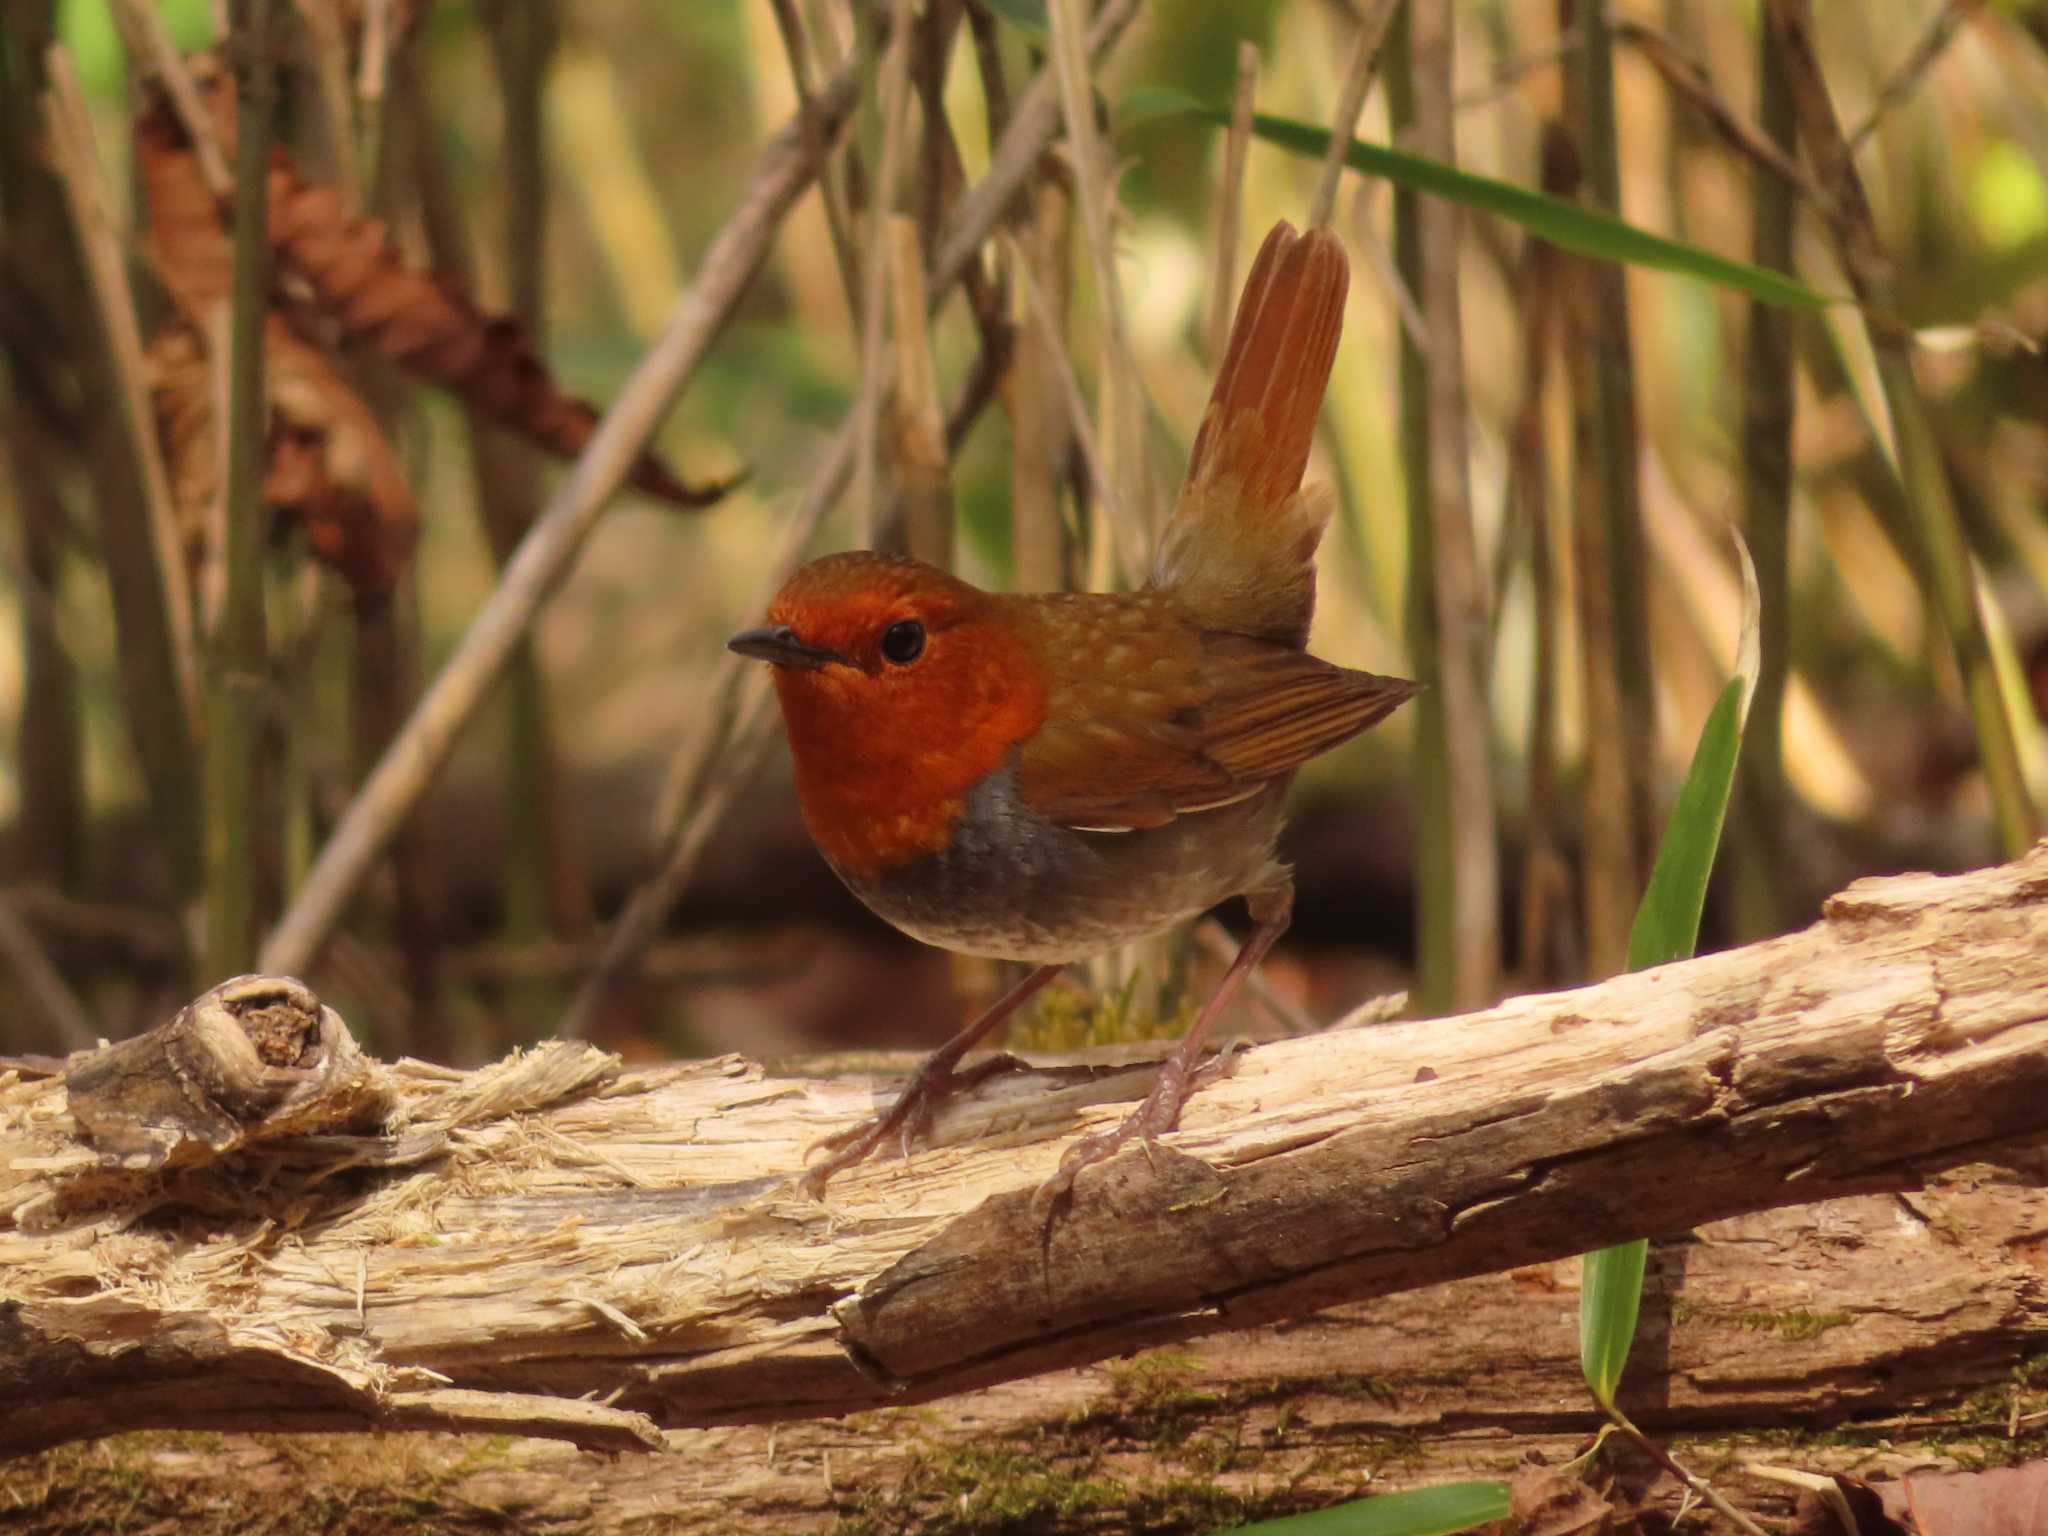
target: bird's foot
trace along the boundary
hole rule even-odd
[[[1042,1184],[1032,1200],[1035,1208],[1048,1214],[1070,1197],[1074,1178],[1085,1168],[1108,1159],[1134,1140],[1149,1148],[1156,1138],[1176,1128],[1186,1102],[1205,1085],[1235,1072],[1238,1052],[1232,1046],[1190,1068],[1184,1065],[1178,1052],[1165,1063],[1146,1098],[1135,1111],[1116,1127],[1084,1136],[1067,1149],[1056,1172]]]
[[[902,1154],[907,1160],[914,1144],[928,1136],[938,1107],[1000,1073],[1027,1068],[1027,1062],[1004,1051],[985,1059],[965,1070],[956,1070],[935,1059],[926,1061],[889,1107],[842,1131],[820,1139],[807,1149],[806,1160],[820,1153],[830,1154],[802,1177],[801,1188],[813,1198],[821,1198],[829,1179],[865,1160],[893,1137],[898,1140]]]

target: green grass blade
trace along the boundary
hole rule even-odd
[[[1379,145],[1354,139],[1346,159],[1352,169],[1507,219],[1561,248],[1600,259],[1684,275],[1727,288],[1779,307],[1821,309],[1831,300],[1789,277],[1651,233],[1614,217],[1505,182],[1465,172]],[[1125,128],[1174,117],[1189,116],[1217,124],[1228,123],[1229,113],[1167,88],[1145,88],[1129,93],[1119,108],[1118,121]],[[1326,128],[1260,113],[1253,118],[1253,131],[1267,141],[1305,156],[1320,158],[1330,140]]]
[[[1466,1482],[1443,1484],[1360,1500],[1317,1512],[1235,1528],[1218,1536],[1446,1536],[1508,1516],[1511,1501],[1507,1484],[1499,1482]]]
[[[1603,1409],[1611,1409],[1636,1329],[1648,1242],[1637,1239],[1584,1256],[1581,1301],[1581,1353],[1583,1374],[1596,1400]]]
[[[1628,970],[1639,970],[1691,956],[1696,946],[1700,918],[1731,795],[1748,709],[1760,668],[1759,642],[1760,616],[1755,570],[1739,534],[1736,541],[1743,582],[1743,612],[1735,672],[1709,715],[1675,803],[1631,931],[1627,957]]]
[[[1708,882],[1726,813],[1740,744],[1745,685],[1738,677],[1727,683],[1704,728],[1689,774],[1681,788],[1631,930],[1627,957],[1629,970],[1640,970],[1691,956],[1695,945]]]
[[[1743,731],[1760,668],[1760,601],[1754,565],[1739,535],[1735,537],[1744,595],[1735,672],[1710,713],[1670,818],[1629,938],[1628,968],[1635,971],[1692,955],[1707,889],[1734,782]],[[1603,1409],[1611,1409],[1636,1328],[1648,1243],[1638,1239],[1585,1256],[1581,1300],[1581,1366],[1590,1391]]]

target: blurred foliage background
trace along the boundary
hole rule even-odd
[[[1312,473],[1338,490],[1313,647],[1334,661],[1436,682],[1443,516],[1469,526],[1480,740],[1414,709],[1302,773],[1289,847],[1302,892],[1249,1029],[1329,1019],[1390,988],[1432,1009],[1612,971],[1664,805],[1733,661],[1741,597],[1730,526],[1744,528],[1763,579],[1765,678],[1705,947],[1795,928],[1857,874],[1989,862],[2036,824],[1983,774],[1987,710],[2003,720],[2023,799],[2048,794],[2048,64],[2048,5],[1816,0],[1821,68],[1872,210],[1882,292],[1848,303],[1839,170],[1794,140],[1789,99],[1764,100],[1773,44],[1759,5],[1688,0],[1461,0],[1450,6],[1455,163],[1464,170],[1598,206],[1604,163],[1629,223],[1743,262],[1785,265],[1834,305],[1773,310],[1722,284],[1548,253],[1512,222],[1471,213],[1440,243],[1385,180],[1347,173],[1333,215],[1354,256],[1349,316]],[[639,1056],[919,1043],[947,1032],[996,975],[896,938],[837,889],[798,824],[779,743],[750,765],[755,721],[720,671],[724,636],[751,622],[797,504],[863,394],[863,263],[886,249],[869,211],[885,158],[894,6],[862,0],[696,0],[696,4],[299,0],[274,7],[279,138],[301,178],[386,221],[392,261],[455,283],[486,316],[520,315],[561,391],[604,405],[626,386],[800,102],[789,39],[800,33],[806,94],[852,69],[852,122],[788,218],[655,440],[685,482],[745,481],[704,510],[622,492],[501,682],[309,971],[372,1047],[466,1063],[573,1022]],[[174,454],[159,356],[152,447],[125,431],[107,298],[84,280],[80,227],[51,146],[52,44],[75,73],[140,335],[184,305],[152,239],[137,125],[159,107],[130,5],[23,0],[0,12],[7,98],[0,199],[0,709],[15,750],[0,761],[0,1052],[56,1052],[146,1027],[220,976],[220,853],[195,828],[233,826],[258,933],[279,918],[420,687],[450,661],[522,530],[566,474],[356,328],[301,329],[379,425],[412,505],[394,586],[373,592],[321,555],[316,512],[263,517],[257,743],[249,804],[207,795],[205,727],[150,739],[149,624],[140,456]],[[1337,0],[1150,0],[1092,73],[1111,152],[1126,359],[1142,388],[1147,500],[1108,530],[1058,375],[1096,402],[1116,346],[1080,224],[1072,156],[1047,152],[928,334],[939,402],[986,396],[938,474],[953,565],[982,584],[1124,581],[1172,491],[1211,379],[1220,209],[1235,201],[1234,274],[1277,218],[1304,219],[1318,163],[1255,137],[1235,200],[1221,193],[1225,133],[1199,116],[1116,113],[1134,93],[1165,88],[1227,109],[1250,44],[1260,112],[1328,127],[1369,5]],[[914,7],[895,203],[927,257],[1045,58],[1054,18],[1031,0],[925,0]],[[1034,1037],[1049,1044],[1159,1028],[1219,962],[1183,940],[1087,973],[1099,1006],[1056,998]],[[1461,313],[1464,512],[1430,507],[1413,422],[1441,334],[1419,277],[1453,272]],[[879,537],[920,548],[918,440],[907,409],[883,416],[874,481],[830,501],[813,552]],[[628,900],[696,809],[697,845],[654,939],[571,1013]],[[176,485],[199,655],[217,679],[208,594],[221,583],[220,484]],[[1437,80],[1409,66],[1400,18],[1358,137],[1411,146]],[[190,55],[247,20],[179,0],[150,12]],[[1940,604],[1942,515],[1962,541],[1979,642]],[[1799,191],[1714,120],[1715,109],[1810,170]],[[1446,791],[1446,754],[1485,761],[1482,805]],[[1783,499],[1769,495],[1772,441],[1790,451]],[[1031,292],[1059,318],[1056,348],[1033,320]]]

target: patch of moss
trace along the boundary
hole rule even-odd
[[[1743,1312],[1735,1318],[1739,1326],[1751,1331],[1772,1332],[1789,1341],[1801,1342],[1816,1339],[1831,1329],[1849,1325],[1854,1319],[1846,1312],[1816,1313],[1800,1309],[1781,1313],[1759,1311]]]
[[[1055,1522],[1118,1509],[1126,1502],[1126,1487],[1115,1478],[1066,1471],[1044,1457],[1009,1444],[921,1447],[910,1456],[902,1478],[893,1488],[865,1496],[857,1513],[839,1526],[840,1536],[995,1536],[1044,1528]]]
[[[1183,997],[1174,1008],[1138,1003],[1138,977],[1134,975],[1124,987],[1093,1000],[1065,989],[1047,989],[1027,1016],[1022,1012],[1010,1022],[1004,1043],[1013,1050],[1068,1051],[1109,1044],[1181,1037],[1195,1020],[1194,1000]]]
[[[9,1464],[7,1529],[84,1531],[120,1536],[175,1529],[183,1536],[318,1536],[342,1528],[357,1536],[399,1536],[500,1531],[505,1523],[499,1513],[465,1501],[442,1502],[441,1493],[452,1481],[503,1456],[510,1441],[501,1437],[476,1443],[459,1458],[444,1462],[411,1436],[365,1439],[359,1452],[340,1439],[261,1435],[254,1440],[290,1468],[289,1479],[305,1490],[292,1497],[216,1498],[181,1463],[187,1458],[222,1455],[228,1438],[213,1433],[168,1431],[130,1434],[59,1448]]]

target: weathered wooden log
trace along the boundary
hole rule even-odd
[[[759,1422],[901,1405],[1129,1351],[1788,1204],[1916,1186],[1934,1171],[2021,1150],[2048,1122],[2048,844],[2016,863],[1964,876],[1859,882],[1808,932],[1454,1020],[1345,1029],[1260,1047],[1192,1103],[1180,1133],[1082,1174],[1071,1206],[1047,1224],[1031,1198],[1070,1136],[1118,1116],[1147,1086],[1145,1072],[1066,1067],[1001,1079],[941,1117],[936,1148],[843,1175],[820,1206],[789,1184],[810,1141],[868,1109],[887,1085],[774,1077],[737,1058],[632,1072],[587,1047],[553,1046],[468,1075],[407,1063],[345,1071],[325,1014],[293,983],[245,979],[183,1014],[284,1030],[295,1050],[249,1051],[262,1071],[303,1074],[239,1092],[218,1048],[125,1134],[69,1107],[110,1074],[89,1056],[60,1078],[0,1074],[0,1452],[131,1428],[492,1428],[613,1447],[661,1444],[658,1427]]]
[[[1395,1488],[1559,1463],[1584,1448],[1596,1421],[1577,1366],[1577,1261],[1562,1260],[1333,1308],[1310,1319],[1212,1336],[1193,1345],[1007,1383],[924,1409],[798,1423],[669,1431],[667,1456],[600,1458],[549,1441],[445,1436],[129,1436],[0,1463],[0,1506],[9,1532],[38,1536],[135,1527],[227,1532],[267,1499],[289,1499],[317,1511],[324,1536],[507,1529],[611,1534],[750,1530],[1065,1536],[1128,1529],[1200,1532]],[[1793,1492],[1742,1473],[1746,1462],[1877,1477],[2038,1457],[2048,1442],[2048,1384],[2036,1365],[2048,1343],[2048,1297],[2039,1283],[2047,1235],[2029,1172],[1976,1165],[1909,1195],[1864,1196],[1737,1217],[1652,1246],[1640,1335],[1622,1395],[1628,1412],[1753,1515],[1787,1514]],[[1628,1484],[1668,1516],[1679,1491],[1644,1468]]]

